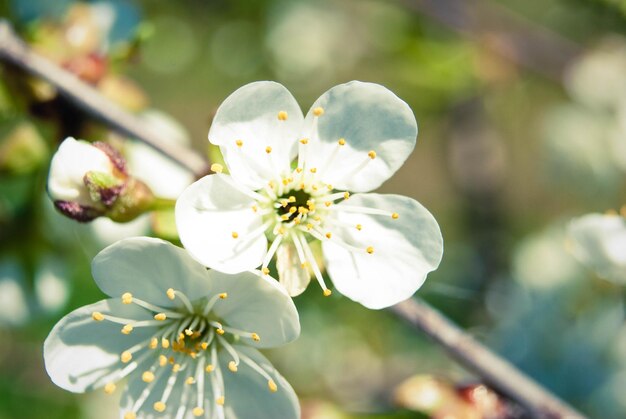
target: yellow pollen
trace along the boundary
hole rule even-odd
[[[289,219],[289,215],[285,214],[283,214],[282,216],[281,214],[281,219],[285,221]]]
[[[323,204],[327,207],[329,207],[332,203],[331,201],[327,201]]]
[[[208,343],[206,342],[202,342],[200,346],[203,350],[206,350],[208,347]]]
[[[220,335],[224,335],[225,333],[224,329],[220,328],[216,329],[216,332]]]
[[[216,399],[216,403],[221,406],[223,406],[225,403],[225,397],[223,396],[221,396]]]
[[[252,210],[255,212],[259,211],[258,210],[257,206],[252,206]]]
[[[167,364],[168,360],[166,356],[164,355],[160,355],[159,358],[159,364],[162,368],[163,367]]]
[[[203,409],[200,407],[195,407],[192,411],[193,415],[197,417],[204,415],[204,409]]]
[[[324,114],[324,109],[321,107],[317,107],[313,109],[313,114],[318,117]]]
[[[362,231],[362,225],[360,224],[358,224],[354,227],[356,227],[356,229],[360,231],[361,229]]]
[[[124,325],[120,332],[126,335],[129,335],[133,330],[133,326],[129,324],[125,325]]]
[[[104,392],[107,394],[112,394],[116,389],[116,385],[113,383],[107,383],[104,388]]]
[[[210,170],[216,173],[222,173],[223,171],[223,167],[221,164],[217,163],[213,163],[210,167]]]
[[[306,225],[307,230],[308,230],[310,231],[313,227],[313,225],[309,223]]]
[[[344,138],[340,138],[338,141],[338,143],[340,146],[344,146],[346,144],[346,140]]]
[[[103,321],[105,319],[103,314],[99,312],[93,312],[92,315],[92,319],[96,321]]]
[[[284,208],[285,207],[289,204],[289,201],[286,199],[282,199],[280,202],[282,207]]]
[[[205,369],[205,370],[207,373],[211,373],[214,369],[214,366],[212,364],[208,364]]]
[[[299,225],[300,223],[300,218],[295,218],[294,220],[294,224]]]
[[[308,262],[303,262],[305,263],[301,263],[301,268],[306,269],[307,269],[308,265]]]
[[[124,419],[136,419],[136,414],[133,412],[128,412],[124,414]]]
[[[289,184],[289,178],[284,178],[282,181],[283,185],[285,185],[285,186]]]
[[[371,246],[370,246],[366,248],[366,252],[369,254],[372,254],[374,252],[374,248]]]
[[[262,272],[264,275],[268,275],[270,271],[269,270],[267,267],[263,267],[265,268],[262,268]]]
[[[278,112],[278,119],[282,121],[284,121],[288,119],[288,115],[287,112],[283,111],[279,111],[281,112]]]
[[[123,294],[121,298],[124,305],[125,304],[131,304],[133,300],[133,297],[131,293],[129,292],[127,292]]]
[[[184,333],[188,336],[189,336],[193,335],[193,331],[190,329],[185,329]]]
[[[346,191],[345,193],[344,191],[344,198],[345,200],[349,199],[350,195],[350,193]]]
[[[218,294],[220,299],[226,299],[228,296],[228,294],[224,292],[225,293],[222,293]]]
[[[394,212],[391,216],[394,220],[399,218],[399,214]]]
[[[167,317],[165,313],[159,313],[154,316],[154,318],[155,320],[162,321],[166,320]]]
[[[185,382],[187,385],[191,385],[195,383],[195,381],[194,377],[191,377],[191,376],[187,378]]]
[[[239,139],[235,141],[236,145],[241,148],[243,145],[243,141]]]
[[[166,404],[160,401],[156,402],[155,402],[153,406],[154,410],[161,413],[162,412],[164,412],[166,408]]]
[[[158,345],[158,339],[154,337],[153,337],[150,342],[149,347],[151,349],[156,349]]]
[[[368,156],[372,159],[375,159],[377,155],[375,151],[373,150],[372,150],[368,152]]]
[[[260,340],[260,336],[256,333],[251,333],[251,337],[255,342],[259,342]]]
[[[232,372],[237,372],[238,368],[236,363],[234,362],[236,361],[230,361],[228,365],[229,370]]]
[[[123,363],[127,363],[131,361],[132,359],[132,355],[129,351],[125,351],[121,354],[120,358]]]
[[[278,230],[278,232],[279,234],[284,235],[285,233],[285,229],[281,227]]]
[[[166,292],[167,297],[171,300],[174,300],[175,298],[175,291],[171,288],[169,288]]]
[[[162,348],[166,349],[169,348],[170,344],[170,341],[168,339],[164,338],[161,339],[161,344]]]
[[[323,291],[323,295],[326,297],[330,296],[332,293],[333,292],[329,289],[324,289]]]
[[[316,221],[320,221],[321,219],[322,218],[318,215],[317,215],[312,218]]]
[[[310,141],[306,138],[304,138],[300,140],[300,143],[304,145],[308,144],[308,141]]]
[[[332,234],[331,232],[327,232],[325,235],[327,239],[331,239],[332,235]]]
[[[142,375],[142,380],[147,383],[149,383],[153,381],[155,377],[153,373],[149,371],[145,371]]]
[[[289,213],[293,214],[294,213],[298,210],[297,209],[296,207],[292,207],[289,209]]]
[[[301,173],[303,170],[302,168],[298,167],[297,166],[296,171],[297,173]]]
[[[181,365],[179,364],[174,364],[172,368],[172,371],[176,373],[180,371],[181,367]]]
[[[265,149],[266,153],[268,154],[272,152],[272,147],[268,146]]]
[[[237,232],[232,232],[231,235],[233,239],[237,239],[239,236]]]
[[[311,168],[310,171],[312,173],[316,173],[317,169],[314,167],[315,168]]]
[[[175,361],[174,357],[172,356],[171,356],[168,358],[168,362],[173,365]]]
[[[328,190],[331,191],[332,191],[333,187],[331,184],[328,184],[327,187]]]
[[[276,392],[278,389],[276,383],[271,379],[269,380],[268,381],[268,387],[271,392]]]

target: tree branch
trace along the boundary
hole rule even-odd
[[[516,368],[509,362],[493,352],[443,316],[439,312],[422,300],[418,299],[410,299],[388,309],[416,329],[424,333],[441,346],[456,360],[483,379],[489,386],[515,401],[528,410],[533,418],[551,419],[555,418],[583,418],[584,416],[566,404]]]
[[[139,117],[126,111],[100,94],[96,89],[84,82],[74,75],[36,53],[15,34],[9,22],[5,20],[0,20],[0,60],[11,63],[51,84],[64,96],[97,119],[123,134],[143,142],[192,172],[199,177],[207,173],[207,164],[199,155],[190,150],[173,145],[166,136],[150,127]]]

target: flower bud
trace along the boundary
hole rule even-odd
[[[90,143],[69,137],[62,143],[52,159],[48,182],[48,192],[56,208],[65,215],[79,222],[88,222],[100,216],[107,216],[116,221],[124,222],[132,220],[150,208],[154,200],[153,194],[146,185],[128,175],[125,160],[114,148],[105,143]]]

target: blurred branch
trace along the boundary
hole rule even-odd
[[[583,418],[584,416],[569,406],[517,369],[513,365],[490,350],[447,319],[427,303],[418,299],[409,299],[390,308],[393,313],[412,326],[430,337],[433,341],[441,346],[455,359],[482,378],[487,385],[515,401],[528,410],[531,417],[544,419],[561,418]]]
[[[72,101],[91,115],[123,134],[143,142],[192,172],[199,177],[207,172],[207,163],[197,154],[190,150],[173,145],[166,136],[147,125],[139,116],[129,113],[103,96],[94,88],[81,80],[76,76],[36,53],[16,35],[8,21],[0,19],[0,60],[13,64],[29,73],[41,78],[55,87],[64,96]]]
[[[491,1],[479,0],[399,0],[406,8],[429,17],[473,40],[481,45],[514,62],[529,68],[549,78],[560,80],[564,71],[570,62],[582,52],[581,48],[571,41],[548,29],[523,18],[510,10]]]

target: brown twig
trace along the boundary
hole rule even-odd
[[[198,177],[206,173],[207,163],[197,154],[191,150],[173,145],[162,133],[151,128],[141,118],[126,111],[100,94],[96,89],[81,80],[76,76],[36,53],[16,35],[8,21],[0,19],[0,60],[11,63],[51,84],[65,97],[69,99],[97,119],[123,134],[143,142],[155,149],[192,172]]]
[[[583,418],[584,416],[566,404],[520,371],[507,361],[477,341],[471,336],[447,319],[423,300],[411,299],[391,307],[389,310],[416,329],[426,334],[435,342],[441,346],[456,360],[483,379],[486,384],[515,401],[528,410],[534,418],[550,419],[555,418]]]

